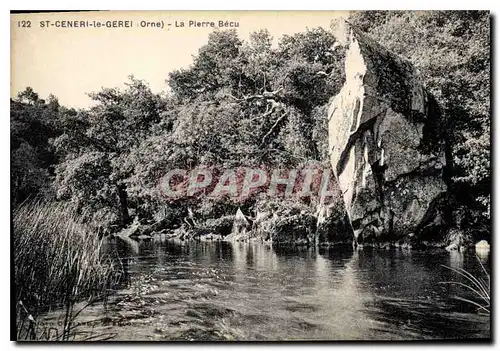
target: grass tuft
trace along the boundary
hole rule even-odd
[[[440,284],[451,284],[460,286],[472,292],[477,301],[458,296],[455,297],[455,299],[474,305],[478,308],[478,312],[483,313],[490,314],[490,308],[491,304],[490,299],[490,289],[491,285],[490,276],[479,258],[476,255],[485,277],[477,277],[462,268],[458,269],[443,265],[442,266],[456,273],[466,279],[466,283],[455,281],[440,282]]]
[[[72,321],[80,311],[74,312],[75,303],[87,300],[87,305],[104,297],[118,283],[121,271],[119,267],[103,249],[103,241],[96,232],[91,230],[66,204],[42,202],[29,202],[14,210],[13,219],[15,282],[17,309],[17,331],[18,339],[40,339],[36,328],[38,316],[52,309],[62,308],[65,312],[63,330],[58,339],[68,340]]]

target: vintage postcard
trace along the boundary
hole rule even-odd
[[[490,13],[486,11],[126,11],[11,12],[11,81],[10,112],[12,245],[12,340],[25,341],[350,341],[491,340],[491,220]]]

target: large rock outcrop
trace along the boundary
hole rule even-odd
[[[344,201],[357,243],[363,242],[398,239],[408,235],[413,237],[428,223],[433,221],[434,206],[446,191],[446,185],[443,179],[443,169],[446,163],[442,133],[443,125],[440,111],[434,98],[425,88],[417,71],[409,62],[390,52],[345,22],[341,36],[347,48],[345,63],[346,81],[340,92],[334,99],[328,111],[329,125],[329,142],[331,163],[343,194]]]

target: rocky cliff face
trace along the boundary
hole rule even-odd
[[[438,107],[431,94],[427,92],[417,71],[410,63],[390,52],[346,23],[343,28],[344,45],[348,45],[345,64],[346,82],[340,92],[334,99],[328,111],[329,125],[329,142],[331,163],[343,194],[345,206],[358,243],[379,240],[389,240],[416,235],[430,222],[436,222],[434,205],[446,190],[443,174],[445,163],[444,144],[442,140],[442,118]]]

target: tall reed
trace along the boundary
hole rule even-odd
[[[103,241],[96,232],[91,230],[69,207],[60,203],[32,202],[23,205],[13,211],[13,221],[15,282],[15,295],[17,303],[18,339],[37,339],[37,334],[34,330],[38,315],[50,309],[61,308],[65,311],[64,328],[60,338],[67,339],[74,313],[73,309],[76,303],[85,300],[91,302],[106,294],[118,282],[120,274],[119,266],[110,257],[103,252]]]
[[[479,276],[475,276],[471,273],[463,269],[464,268],[456,269],[442,264],[442,266],[456,273],[461,277],[465,278],[465,282],[453,281],[439,282],[442,284],[446,284],[457,285],[473,293],[475,300],[473,300],[460,296],[455,296],[455,299],[468,303],[477,307],[477,312],[490,314],[490,305],[491,307],[490,294],[491,282],[490,275],[477,255],[476,257],[482,269],[483,277]]]

